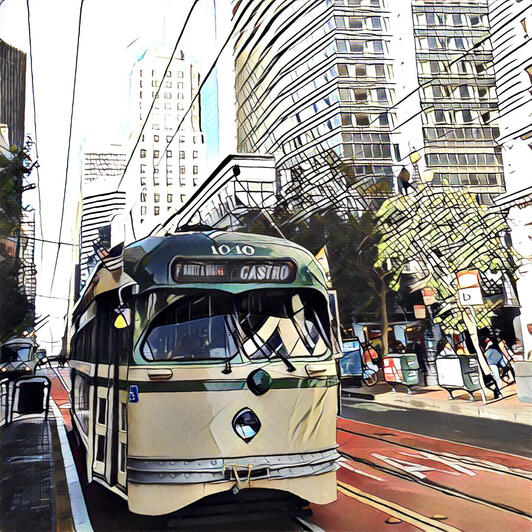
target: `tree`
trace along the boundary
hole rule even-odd
[[[406,196],[397,196],[386,201],[377,214],[377,225],[381,236],[378,246],[377,267],[387,267],[391,274],[389,280],[391,289],[398,290],[401,276],[408,264],[415,280],[412,289],[433,288],[437,303],[434,309],[434,320],[448,334],[468,331],[476,338],[476,330],[470,329],[475,320],[477,327],[490,327],[494,309],[502,304],[501,299],[493,296],[502,291],[502,282],[504,277],[514,282],[516,269],[513,250],[504,244],[503,237],[508,228],[503,215],[477,203],[475,194],[461,189],[446,187],[436,189],[423,185]],[[473,322],[471,310],[459,304],[456,273],[465,270],[477,270],[480,275],[484,298],[484,304],[475,307]],[[481,366],[486,374],[489,369],[475,340]]]
[[[388,340],[387,336],[389,307],[392,296],[387,280],[389,274],[381,267],[375,267],[378,240],[373,215],[365,212],[360,218],[349,214],[342,215],[332,210],[321,215],[316,213],[307,218],[304,222],[296,223],[290,221],[298,216],[294,211],[276,210],[270,219],[266,218],[262,212],[249,213],[247,217],[240,220],[244,229],[251,232],[280,236],[271,222],[273,217],[286,238],[299,244],[315,254],[325,245],[327,246],[332,284],[338,294],[339,310],[341,323],[350,327],[354,317],[376,317],[381,320],[381,338],[384,355],[388,350]]]
[[[2,304],[0,308],[0,342],[4,341],[14,334],[18,334],[31,325],[33,320],[33,308],[23,292],[20,285],[19,276],[21,268],[21,263],[19,255],[20,244],[19,240],[22,215],[22,193],[24,189],[23,179],[31,170],[30,161],[26,148],[22,149],[14,148],[8,151],[0,151],[0,300]]]

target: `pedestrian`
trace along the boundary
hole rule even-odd
[[[363,345],[363,349],[362,360],[365,365],[371,367],[371,365],[376,365],[374,366],[380,367],[380,360],[379,356],[377,352],[369,342],[365,342]]]
[[[495,337],[488,337],[484,339],[484,354],[490,366],[491,372],[496,383],[499,388],[501,387],[501,377],[505,377],[509,373],[513,371],[499,348],[499,343]]]

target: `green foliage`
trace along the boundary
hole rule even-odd
[[[367,213],[358,218],[351,215],[342,216],[332,211],[322,215],[314,214],[303,223],[293,223],[289,221],[296,217],[298,213],[277,210],[272,215],[286,238],[299,244],[315,254],[325,245],[327,246],[332,284],[338,293],[340,318],[343,325],[350,326],[354,318],[372,320],[381,317],[382,312],[381,301],[382,279],[387,275],[382,268],[373,266],[377,258],[377,247],[378,237],[372,215]],[[243,221],[244,229],[250,232],[280,236],[271,223],[263,214],[252,213]]]
[[[474,194],[460,189],[456,190],[450,187],[435,189],[429,186],[421,186],[407,196],[396,196],[385,201],[377,214],[377,226],[381,235],[378,245],[378,257],[375,263],[376,267],[387,267],[391,273],[389,283],[393,291],[398,289],[402,273],[409,263],[416,266],[414,289],[429,288],[434,290],[438,304],[435,309],[435,319],[447,333],[464,331],[463,316],[463,308],[459,305],[456,273],[467,269],[478,270],[481,276],[481,283],[484,288],[494,285],[494,278],[500,286],[501,273],[514,281],[516,268],[512,250],[503,245],[502,234],[508,229],[503,215],[478,204]],[[493,311],[501,302],[485,299],[485,305],[475,307],[477,321],[480,327],[489,326]]]
[[[14,148],[10,152],[0,151],[0,245],[8,236],[17,241],[20,230],[22,215],[22,205],[23,177],[31,171],[27,151]],[[12,256],[4,246],[0,246],[0,342],[4,341],[11,336],[19,333],[32,325],[34,310],[21,290],[19,278],[21,263],[18,256]]]

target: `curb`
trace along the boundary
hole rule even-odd
[[[62,415],[52,397],[50,402],[56,421],[56,426],[61,446],[61,450],[69,495],[72,515],[76,532],[93,532],[87,510],[78,475],[69,444]]]
[[[397,406],[412,409],[436,411],[465,416],[496,420],[532,426],[532,407],[524,406],[525,410],[521,411],[517,411],[513,409],[505,409],[495,408],[495,404],[489,404],[485,405],[481,404],[467,403],[459,399],[452,401],[431,400],[427,399],[416,398],[415,393],[412,395],[403,395],[398,392],[395,396],[387,395],[373,395],[364,393],[352,392],[342,393],[342,397],[351,398],[358,398],[367,400],[371,400],[378,404],[393,406]]]

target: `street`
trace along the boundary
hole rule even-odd
[[[337,475],[339,500],[326,506],[310,505],[312,514],[297,517],[288,513],[245,514],[246,503],[239,507],[240,514],[207,520],[200,501],[194,518],[189,517],[190,510],[164,516],[151,517],[132,514],[128,510],[126,501],[94,482],[82,487],[92,525],[95,531],[130,530],[315,530],[359,531],[378,530],[434,530],[531,531],[531,502],[532,454],[527,445],[531,438],[531,426],[425,411],[394,408],[356,399],[344,398],[337,436],[341,458]],[[52,380],[52,392],[65,421],[69,426],[68,398],[64,387],[68,385],[68,369],[43,370]],[[84,474],[79,452],[72,446],[80,479]],[[234,496],[228,495],[221,503],[235,504]]]

